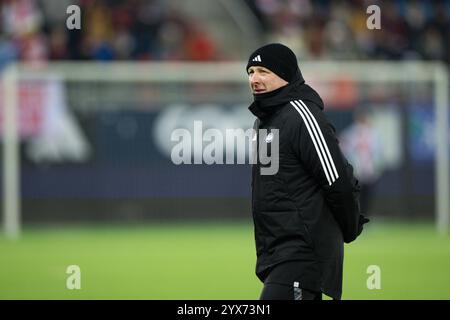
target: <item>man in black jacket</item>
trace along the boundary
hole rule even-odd
[[[255,122],[257,145],[269,151],[278,152],[278,157],[270,156],[278,159],[277,172],[269,174],[263,172],[267,166],[266,161],[261,161],[261,151],[257,150],[258,157],[252,168],[252,211],[254,222],[257,255],[256,274],[264,284],[260,299],[288,299],[292,300],[321,299],[323,293],[335,299],[341,299],[344,247],[344,243],[352,242],[361,233],[363,224],[369,221],[359,213],[359,187],[351,166],[340,151],[334,129],[329,123],[323,112],[324,105],[318,93],[305,83],[297,63],[296,55],[286,46],[279,44],[269,44],[258,49],[251,54],[246,68],[254,100],[249,109],[257,118]],[[271,139],[275,134],[279,139]],[[270,145],[278,142],[278,146]]]

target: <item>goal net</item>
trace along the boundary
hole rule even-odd
[[[226,161],[228,141],[227,130],[234,130],[233,142],[242,139],[241,133],[252,127],[254,118],[247,108],[252,99],[248,87],[244,62],[204,63],[118,63],[51,63],[44,66],[14,65],[2,72],[1,109],[3,222],[6,235],[18,237],[22,223],[44,223],[89,221],[112,222],[202,218],[206,219],[237,218],[246,219],[250,217],[250,170],[248,149],[233,148],[232,161]],[[300,66],[307,83],[317,90],[324,100],[326,114],[335,128],[344,152],[367,189],[364,200],[369,216],[434,219],[439,232],[447,233],[449,222],[449,150],[448,77],[445,65],[438,63],[408,62],[302,62]],[[223,150],[213,149],[214,156],[224,157],[224,162],[206,163],[203,155],[212,139],[208,131],[223,139]],[[180,138],[173,133],[182,128],[191,163],[180,164],[173,160],[174,148],[180,145]],[[359,131],[354,125],[362,116],[369,125],[368,131]],[[238,163],[243,156],[247,161]]]

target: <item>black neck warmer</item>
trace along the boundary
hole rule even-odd
[[[284,106],[286,102],[290,101],[294,97],[292,93],[296,91],[296,88],[300,86],[305,83],[301,73],[299,71],[294,77],[292,81],[286,85],[277,89],[266,93],[258,94],[254,94],[254,102],[250,105],[249,110],[256,116],[260,119],[263,120],[268,117],[275,113],[279,110]]]

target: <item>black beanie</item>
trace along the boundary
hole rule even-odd
[[[261,66],[270,70],[286,81],[291,82],[297,73],[301,74],[298,65],[296,56],[293,51],[286,46],[278,43],[271,43],[273,44],[268,44],[259,48],[251,54],[246,67],[246,72],[252,66]]]

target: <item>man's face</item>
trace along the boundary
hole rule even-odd
[[[260,66],[251,66],[248,70],[249,84],[253,94],[258,94],[270,92],[288,84],[288,82],[281,78],[277,75],[268,69],[264,67]]]

